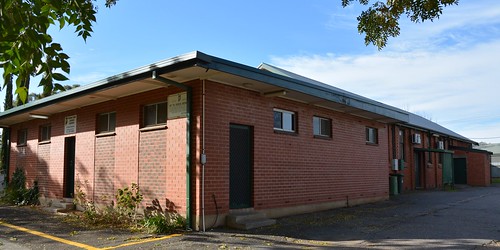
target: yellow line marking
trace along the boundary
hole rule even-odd
[[[0,220],[0,225],[14,229],[20,231],[35,235],[49,239],[62,243],[90,250],[99,250],[99,248],[84,244],[68,240],[58,237],[47,234],[37,231],[18,226],[14,225],[1,221]]]
[[[109,247],[102,248],[102,249],[107,250],[111,249],[115,249],[123,247],[135,245],[140,244],[157,241],[171,238],[176,237],[182,236],[182,234],[172,234],[167,236],[156,238],[152,238],[126,243],[120,245]]]
[[[102,248],[97,248],[92,246],[77,242],[68,240],[37,231],[14,225],[4,222],[0,220],[0,225],[31,234],[46,238],[62,243],[78,247],[89,250],[99,250],[103,249],[108,250],[145,243],[157,241],[171,238],[176,237],[182,236],[182,234],[173,234],[157,238],[150,238],[142,240],[135,241],[115,246],[108,247]]]

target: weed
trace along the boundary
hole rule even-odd
[[[185,225],[185,221],[183,217],[179,215],[176,211],[163,210],[157,198],[152,202],[153,206],[147,208],[146,210],[145,217],[143,221],[143,225],[146,230],[150,233],[164,234],[169,233],[184,227]],[[168,208],[168,200],[166,205]]]
[[[174,211],[164,211],[156,198],[153,202],[153,207],[147,207],[144,219],[140,220],[137,219],[138,215],[137,210],[143,198],[138,185],[134,183],[130,187],[126,187],[122,189],[118,189],[116,195],[116,206],[110,205],[103,208],[97,208],[92,201],[89,201],[79,182],[76,186],[75,191],[75,204],[79,205],[84,208],[83,212],[74,213],[66,217],[64,221],[88,228],[115,228],[128,229],[132,231],[146,230],[151,233],[163,234],[172,232],[185,226],[185,219]]]

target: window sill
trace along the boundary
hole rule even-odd
[[[167,125],[165,124],[161,124],[163,125],[158,125],[152,126],[141,128],[138,130],[141,132],[151,131],[158,130],[168,129]]]
[[[366,145],[373,146],[378,146],[379,144],[378,143],[366,142]]]
[[[97,138],[101,137],[114,136],[116,135],[116,132],[107,132],[103,133],[100,133],[95,135],[95,137],[99,137]]]
[[[318,135],[313,135],[313,138],[317,139],[328,140],[332,140],[332,137],[328,136]]]
[[[52,142],[49,140],[47,141],[42,141],[38,142],[38,145],[50,144]]]
[[[289,131],[277,130],[275,128],[274,133],[277,134],[283,134],[295,136],[298,136],[298,133],[293,131]]]

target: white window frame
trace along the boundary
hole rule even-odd
[[[45,125],[41,125],[39,131],[39,142],[49,142],[51,139],[51,124],[43,124]]]
[[[365,130],[366,143],[373,144],[378,144],[378,129],[373,127],[369,127],[367,126]]]
[[[297,122],[296,119],[296,114],[295,112],[281,109],[273,109],[273,124],[274,130],[279,131],[290,132],[294,133],[297,131],[296,126]],[[276,127],[275,118],[275,113],[277,112],[281,113],[281,127]]]
[[[97,134],[108,133],[110,133],[115,132],[116,128],[116,112],[107,112],[109,113],[104,113],[98,114],[97,121]],[[104,116],[108,117],[107,118],[107,129],[103,130],[100,127],[100,118]],[[114,125],[112,129],[110,121],[111,115],[114,115]]]
[[[21,129],[17,131],[17,146],[26,146],[27,144],[28,138],[27,140],[28,134],[28,129]]]
[[[314,136],[327,137],[329,138],[332,137],[332,123],[331,119],[326,118],[317,116],[313,116],[313,134]],[[326,130],[323,127],[323,121],[326,121],[328,127],[326,128],[327,134],[325,134],[322,132]]]
[[[167,115],[168,111],[168,104],[165,100],[164,102],[160,102],[146,105],[143,106],[143,113],[142,117],[143,121],[143,127],[148,127],[160,125],[164,125],[168,119]],[[147,124],[147,118],[146,120],[147,115],[146,108],[153,106],[155,107],[155,122],[151,124]],[[158,110],[159,105],[163,105],[161,104],[165,104],[166,108],[164,116],[165,122],[159,122],[158,116],[159,112],[159,108]]]

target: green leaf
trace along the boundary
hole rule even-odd
[[[54,79],[59,81],[63,81],[68,80],[68,78],[62,74],[58,73],[52,73],[53,80]]]
[[[59,19],[59,24],[61,30],[65,25],[65,18],[63,17]]]
[[[54,90],[59,91],[64,91],[66,90],[63,85],[57,83],[55,84],[54,85]]]
[[[26,103],[27,98],[28,94],[28,90],[27,88],[23,86],[24,87],[18,87],[15,92],[16,92],[16,93],[19,97],[19,99],[24,103],[22,104]]]
[[[65,60],[61,60],[61,71],[62,69],[65,73],[69,74],[70,72],[70,64]]]

